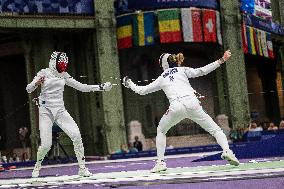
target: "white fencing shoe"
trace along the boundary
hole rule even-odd
[[[151,170],[152,173],[156,173],[162,171],[166,171],[167,170],[166,163],[163,161],[157,161],[156,164]]]
[[[89,168],[79,168],[79,170],[78,175],[84,177],[89,177],[93,175],[88,169]]]
[[[230,150],[226,150],[225,152],[224,150],[221,156],[221,158],[228,161],[229,163],[230,164],[236,166],[238,166],[240,163],[238,159],[236,158],[234,153]]]

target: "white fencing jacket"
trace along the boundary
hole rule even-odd
[[[194,93],[195,91],[191,86],[188,80],[188,78],[193,78],[205,75],[213,71],[220,66],[220,64],[218,60],[214,62],[203,67],[195,69],[187,67],[181,67],[169,68],[165,70],[164,71],[157,79],[148,85],[144,86],[138,86],[131,81],[129,82],[129,86],[132,90],[138,94],[143,95],[154,92],[159,90],[163,90],[165,93],[170,102],[171,102],[177,99],[182,98],[186,96],[192,96],[193,98],[197,98],[196,97]]]
[[[63,96],[64,88],[65,84],[78,90],[83,92],[100,91],[102,90],[99,85],[91,85],[83,84],[77,81],[73,78],[66,72],[60,73],[57,72],[55,64],[56,64],[55,59],[50,59],[49,66],[49,68],[43,69],[38,72],[31,83],[27,85],[26,89],[28,93],[30,93],[34,91],[37,87],[35,84],[41,77],[45,77],[45,80],[41,86],[41,92],[39,97],[40,103],[41,104],[48,107],[53,107],[64,106]]]

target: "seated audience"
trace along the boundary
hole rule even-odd
[[[134,153],[138,152],[137,147],[136,149],[133,145],[133,143],[129,142],[128,145],[129,153]]]
[[[259,127],[256,121],[251,121],[249,128],[248,132],[249,131],[250,132],[263,131],[263,129],[260,125]]]
[[[128,153],[129,151],[126,145],[124,144],[123,143],[120,147],[120,149],[112,153],[113,154],[119,154]]]
[[[284,129],[284,120],[280,120],[282,121],[279,123],[279,129]]]
[[[278,130],[278,127],[276,125],[275,126],[273,122],[271,122],[270,121],[269,126],[267,130],[272,131]]]
[[[140,142],[138,136],[135,136],[135,140],[133,144],[133,145],[138,151],[142,151],[143,149],[143,145],[141,141]]]

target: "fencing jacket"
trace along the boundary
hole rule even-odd
[[[130,88],[135,92],[141,95],[143,95],[154,92],[159,90],[163,90],[165,93],[170,102],[171,102],[179,98],[181,98],[187,96],[192,96],[193,98],[197,98],[196,97],[194,93],[195,91],[191,86],[188,80],[188,78],[193,78],[205,75],[211,72],[220,66],[220,64],[218,60],[214,62],[203,67],[195,69],[187,67],[179,67],[169,68],[165,70],[164,71],[156,80],[148,85],[144,86],[138,86],[131,81],[129,83]]]

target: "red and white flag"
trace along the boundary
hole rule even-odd
[[[195,8],[182,8],[181,11],[182,24],[183,32],[183,37],[185,42],[203,42],[202,28],[201,9]]]
[[[267,33],[266,37],[267,41],[267,47],[269,58],[276,58],[274,57],[273,46],[271,37],[271,33]]]
[[[217,38],[216,33],[216,15],[215,10],[203,9],[202,19],[203,23],[203,27],[204,41],[207,42],[216,42]]]
[[[242,23],[242,29],[241,27],[242,31],[242,41],[243,49],[244,53],[248,53],[248,45],[247,34],[246,27],[245,23]]]

